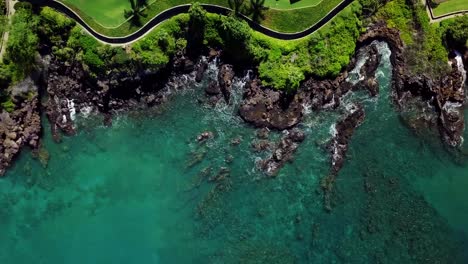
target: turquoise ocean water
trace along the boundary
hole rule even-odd
[[[256,169],[255,162],[269,153],[255,153],[250,144],[256,139],[255,130],[244,123],[236,114],[240,91],[234,95],[234,104],[230,106],[221,104],[214,108],[206,105],[202,85],[180,92],[160,108],[117,116],[111,128],[101,126],[100,117],[78,117],[79,134],[55,144],[46,128],[43,143],[51,158],[46,167],[26,150],[5,177],[0,180],[0,263],[76,264],[91,263],[468,263],[466,252],[468,237],[468,155],[455,157],[446,152],[435,135],[418,136],[403,124],[390,101],[391,66],[388,59],[389,51],[385,44],[379,43],[379,49],[385,55],[377,73],[381,92],[378,98],[369,99],[365,93],[354,93],[345,98],[344,103],[362,102],[366,109],[366,121],[356,131],[351,143],[347,162],[337,179],[331,212],[324,211],[320,180],[329,171],[329,155],[324,148],[342,111],[308,112],[300,127],[306,131],[307,140],[300,146],[293,162],[286,165],[275,179],[267,178]],[[196,136],[206,130],[213,131],[215,137],[204,144],[196,143]],[[212,179],[222,170],[231,172],[218,182]],[[243,139],[240,145],[229,144],[234,137]],[[270,136],[273,140],[281,136],[281,132],[273,132]]]

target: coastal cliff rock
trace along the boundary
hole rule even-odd
[[[19,152],[25,145],[35,149],[39,146],[40,135],[41,131],[41,125],[39,112],[37,86],[29,79],[27,79],[11,88],[16,106],[18,107],[9,113],[4,110],[0,115],[0,176],[4,175],[5,171],[10,165]]]
[[[296,125],[300,120],[302,116],[302,112],[303,108],[300,102],[300,95],[298,94],[294,96],[291,103],[285,107],[283,104],[282,99],[286,96],[284,92],[262,87],[258,79],[255,79],[245,85],[244,92],[244,99],[241,104],[239,110],[239,114],[245,121],[250,123],[257,127],[265,127],[282,130],[290,128]]]
[[[223,64],[220,68],[218,75],[218,80],[219,88],[227,104],[228,102],[229,104],[231,94],[232,92],[232,82],[235,75],[233,68],[233,66],[228,64]]]
[[[48,96],[48,100],[46,104],[46,113],[50,123],[53,136],[56,141],[60,140],[60,131],[67,135],[73,135],[75,131],[74,119],[77,114],[87,115],[93,112],[103,113],[105,125],[111,125],[113,113],[134,109],[151,107],[160,104],[166,100],[170,90],[176,90],[188,87],[198,78],[202,78],[207,66],[205,60],[194,63],[183,57],[179,57],[168,67],[172,70],[163,69],[158,73],[146,72],[111,71],[107,76],[93,76],[80,64],[68,65],[53,59],[48,68],[46,80],[46,89]]]
[[[434,124],[429,124],[437,127],[440,133],[440,137],[446,145],[453,147],[458,147],[462,142],[462,136],[464,129],[464,114],[463,109],[465,105],[465,90],[462,81],[462,77],[457,68],[456,61],[451,60],[452,68],[449,74],[439,78],[435,78],[425,75],[414,75],[410,74],[407,68],[405,60],[404,51],[405,47],[399,35],[398,30],[388,28],[383,24],[376,24],[358,39],[358,45],[365,45],[374,40],[382,40],[388,43],[392,52],[391,58],[393,69],[393,80],[394,100],[400,109],[409,109],[416,99],[427,102],[431,109],[423,109],[420,115],[426,115],[432,111],[438,121]],[[416,118],[408,119],[402,118],[406,122],[412,122],[420,119]],[[417,128],[415,125],[409,124],[410,127]]]
[[[399,92],[397,96],[398,105],[402,108],[407,108],[415,97],[428,103],[433,109],[432,113],[436,116],[438,121],[434,125],[438,127],[443,142],[452,147],[457,147],[461,145],[463,139],[462,137],[464,129],[464,120],[465,90],[462,81],[462,77],[456,65],[456,62],[452,62],[452,68],[449,74],[437,79],[425,75],[411,76],[406,74],[400,75],[395,78],[396,83]]]

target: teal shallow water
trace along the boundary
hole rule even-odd
[[[293,162],[286,165],[275,179],[268,179],[255,169],[255,161],[267,153],[254,153],[250,144],[255,138],[255,130],[243,123],[237,116],[235,107],[221,105],[214,109],[197,102],[197,98],[203,99],[202,87],[180,93],[161,109],[132,113],[116,118],[112,128],[101,127],[97,117],[81,118],[79,135],[64,139],[61,144],[53,143],[49,134],[45,133],[44,145],[50,154],[49,166],[45,167],[25,151],[5,178],[0,180],[0,263],[71,263],[366,263],[468,263],[463,249],[467,249],[468,223],[468,158],[464,157],[455,162],[453,157],[444,150],[435,136],[418,137],[402,124],[389,99],[390,66],[386,58],[379,70],[380,95],[378,99],[368,99],[367,95],[357,93],[347,97],[346,102],[364,101],[367,114],[366,121],[357,130],[351,142],[347,163],[339,174],[333,199],[334,209],[330,214],[324,211],[319,179],[328,173],[329,157],[323,145],[331,136],[330,131],[340,112],[309,113],[301,126],[307,132],[307,140],[300,146]],[[205,144],[195,143],[196,136],[206,130],[213,131],[216,137]],[[218,184],[209,181],[223,167],[229,168],[230,176]],[[238,146],[231,145],[230,140],[241,137],[243,142]],[[277,132],[270,136],[276,139],[281,134]]]

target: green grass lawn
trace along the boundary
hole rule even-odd
[[[115,28],[106,28],[112,25],[118,25],[124,21],[123,9],[130,5],[128,0],[61,0],[75,11],[92,27],[97,31],[108,36],[125,36],[139,29],[128,22],[126,22]],[[343,0],[301,0],[305,3],[316,3],[316,5],[308,7],[296,9],[285,10],[275,9],[269,9],[264,12],[265,18],[261,24],[273,30],[284,32],[296,32],[304,30],[317,22]],[[147,16],[141,20],[145,23],[158,14],[167,9],[173,6],[195,2],[191,0],[157,0],[153,2],[149,0],[151,4],[146,8],[145,12]],[[229,7],[227,0],[198,0],[198,2],[209,4],[214,4]],[[279,0],[289,4],[289,0]],[[99,5],[94,5],[95,1],[99,1]],[[277,0],[267,0],[271,2]],[[248,0],[244,3],[249,4]]]
[[[130,9],[130,2],[127,0],[61,0],[68,5],[79,9],[97,22],[106,27],[115,27],[126,21],[125,20],[124,13],[124,9]]]
[[[314,6],[318,4],[323,1],[329,1],[327,0],[301,0],[291,4],[290,0],[265,0],[265,6],[276,9],[290,9],[307,7]]]
[[[264,25],[274,30],[282,32],[289,32],[287,33],[302,31],[319,21],[323,17],[331,10],[343,1],[341,0],[324,0],[317,5],[310,7],[291,10],[277,10],[271,9],[267,10],[266,15],[266,19],[261,23]]]
[[[445,14],[463,10],[468,10],[468,0],[447,0],[447,1],[440,3],[437,7],[433,9],[433,12],[435,16],[440,16]]]

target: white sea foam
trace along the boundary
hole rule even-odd
[[[76,110],[74,106],[76,105],[74,104],[73,99],[69,100],[70,99],[65,99],[67,100],[67,106],[69,110],[71,121],[74,121],[76,117]]]
[[[361,75],[360,70],[361,72],[361,70],[368,58],[360,51],[358,54],[358,58],[354,69],[353,70],[349,72],[349,77],[348,75],[347,81],[351,82],[353,84],[357,84],[359,81],[364,80],[365,77]]]
[[[93,110],[92,106],[85,106],[80,109],[80,114],[81,112],[82,116],[86,118],[89,117],[89,116]]]
[[[332,124],[330,127],[330,133],[332,136],[333,137],[337,136],[338,132],[336,128],[336,124]]]
[[[466,71],[464,67],[462,56],[458,51],[455,51],[456,56],[455,59],[457,62],[457,67],[459,71],[462,75],[462,85],[461,89],[463,89],[466,81],[466,77],[467,75]]]

